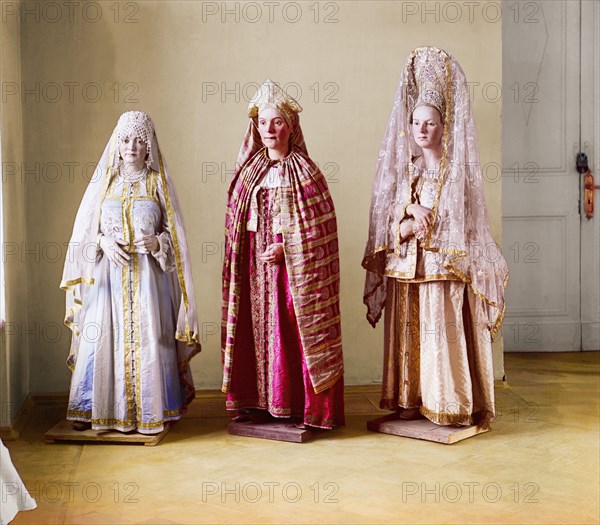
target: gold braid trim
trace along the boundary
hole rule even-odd
[[[185,342],[189,346],[199,347],[198,334],[190,331],[188,315],[189,311],[189,303],[181,259],[181,255],[179,241],[176,230],[174,218],[175,213],[172,206],[167,182],[162,155],[158,150],[158,156],[160,176],[162,182],[168,221],[174,248],[177,271],[178,278],[185,310],[185,339],[180,339],[176,334],[176,338]]]
[[[127,417],[130,425],[134,425],[134,394],[132,382],[132,361],[131,350],[132,346],[131,333],[134,312],[132,310],[130,302],[130,296],[133,292],[129,278],[129,272],[133,270],[134,260],[137,260],[137,255],[134,255],[127,265],[121,267],[121,284],[123,315],[123,349],[124,353],[123,358],[127,411]],[[135,246],[133,242],[134,238],[133,223],[133,205],[134,195],[130,196],[128,194],[129,187],[124,182],[121,194],[121,215],[123,236],[123,240],[128,243],[127,248],[128,253],[132,253]],[[139,367],[135,376],[139,379]],[[140,399],[136,399],[137,404]]]
[[[142,368],[141,364],[142,354],[140,327],[139,272],[140,255],[134,254],[130,263],[132,265],[133,277],[133,310],[130,314],[133,328],[134,356],[135,362],[135,386],[135,409],[137,424],[141,427],[142,414],[141,373]],[[135,186],[134,194],[131,200],[128,219],[132,223],[130,224],[132,241],[135,236],[134,225],[134,210],[135,202],[139,196],[141,183],[136,181]],[[130,418],[134,415],[130,413]]]
[[[113,418],[105,419],[93,419],[91,411],[67,410],[67,419],[73,421],[84,421],[89,422],[93,425],[121,428],[132,428],[153,429],[161,427],[168,421],[175,419],[180,419],[182,415],[187,411],[183,408],[176,410],[163,410],[163,416],[164,420],[160,421],[146,422],[140,422],[134,423],[130,421],[125,421]]]
[[[68,291],[76,285],[83,283],[90,285],[94,284],[94,278],[89,278],[82,277],[71,280],[61,281],[59,288],[65,291]]]
[[[435,412],[422,405],[420,408],[420,413],[428,419],[438,425],[473,425],[473,419],[471,415],[465,414]]]

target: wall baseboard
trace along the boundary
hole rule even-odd
[[[35,410],[37,405],[32,395],[28,395],[21,406],[12,426],[6,426],[0,427],[0,437],[3,441],[16,440],[27,423]]]

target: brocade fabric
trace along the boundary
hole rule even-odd
[[[226,405],[229,410],[253,408],[266,410],[275,417],[300,417],[308,425],[327,429],[344,426],[343,399],[343,380],[339,380],[331,387],[319,393],[314,393],[304,356],[285,261],[281,264],[267,264],[260,260],[260,256],[270,245],[284,241],[280,232],[279,169],[273,166],[267,173],[253,194],[246,236],[247,249],[243,258],[243,275],[242,287],[249,290],[248,312],[241,312],[239,330],[235,352],[235,365]]]

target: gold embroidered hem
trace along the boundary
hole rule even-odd
[[[392,270],[386,270],[384,276],[398,279],[402,279],[403,282],[411,283],[415,283],[446,280],[453,281],[461,281],[461,278],[453,274],[430,274],[422,276],[411,276],[412,274],[405,272],[399,272]]]
[[[422,405],[419,410],[421,414],[431,421],[439,425],[458,425],[467,426],[473,424],[473,418],[467,414],[457,414],[433,411]]]
[[[124,421],[116,418],[102,419],[97,419],[92,417],[92,411],[67,410],[67,419],[71,421],[81,421],[91,423],[93,429],[98,430],[116,430],[122,432],[128,432],[136,429],[140,433],[152,434],[162,432],[166,423],[176,421],[182,417],[186,410],[182,409],[180,410],[167,410],[163,412],[163,419],[159,421],[142,422],[130,421]]]

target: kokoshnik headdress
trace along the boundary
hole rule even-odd
[[[413,67],[411,72],[413,76],[412,83],[413,88],[409,94],[409,110],[411,114],[418,106],[430,106],[436,109],[440,114],[443,120],[445,113],[445,100],[443,94],[445,90],[445,69],[444,64],[437,60],[435,56],[430,53],[421,53],[416,55],[413,63]]]
[[[290,144],[301,150],[304,154],[308,155],[298,115],[302,110],[301,105],[292,97],[286,93],[280,85],[268,78],[261,86],[249,102],[248,109],[249,122],[238,156],[236,166],[236,172],[252,157],[264,147],[258,131],[258,114],[269,107],[281,111],[287,124],[293,127]]]
[[[369,236],[362,264],[367,271],[363,300],[368,309],[367,318],[374,327],[380,317],[386,300],[386,284],[385,267],[388,254],[398,252],[398,230],[405,205],[411,202],[411,187],[414,159],[423,153],[412,136],[411,127],[412,114],[415,108],[422,105],[432,106],[440,112],[444,124],[440,173],[431,221],[422,248],[439,254],[443,267],[470,286],[482,302],[488,327],[493,336],[501,326],[505,310],[504,289],[508,281],[508,269],[501,251],[491,236],[485,201],[475,128],[465,75],[457,61],[445,51],[434,47],[420,47],[411,52],[406,59],[390,117],[378,157],[376,173],[373,181],[370,214]],[[443,226],[446,236],[441,235]]]
[[[268,108],[273,108],[281,111],[288,125],[292,125],[297,114],[302,111],[302,108],[296,100],[290,96],[276,83],[268,78],[249,102],[248,111],[249,118],[254,118],[258,116],[260,112]]]

